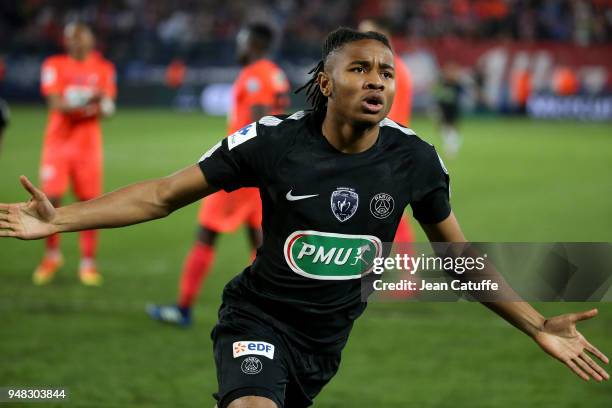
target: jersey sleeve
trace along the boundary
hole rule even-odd
[[[263,149],[264,140],[263,127],[253,122],[219,142],[201,157],[198,163],[207,180],[211,185],[230,192],[243,187],[258,187],[266,177],[273,159],[273,149]]]
[[[450,199],[449,175],[441,159],[436,152],[433,146],[429,146],[422,156],[421,163],[415,175],[415,187],[413,191],[411,205],[414,218],[420,222],[426,224],[435,224],[440,222],[447,218],[451,212]]]
[[[57,61],[53,58],[49,58],[43,62],[41,69],[41,92],[43,96],[47,96],[53,94],[57,94],[62,92],[62,85],[61,81],[59,65]]]

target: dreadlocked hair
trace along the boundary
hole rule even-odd
[[[345,27],[341,27],[328,34],[323,43],[322,48],[322,59],[307,73],[312,76],[304,85],[295,91],[296,94],[305,90],[307,99],[311,106],[311,110],[317,113],[324,113],[327,108],[327,97],[321,92],[318,80],[319,73],[324,71],[326,61],[331,53],[348,43],[363,40],[374,40],[380,42],[391,50],[392,48],[388,39],[382,34],[373,31],[361,32]]]

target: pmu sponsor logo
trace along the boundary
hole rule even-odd
[[[245,355],[259,355],[264,356],[272,360],[274,355],[275,346],[271,344],[266,342],[256,341],[238,341],[233,343],[233,357],[236,358]]]
[[[355,235],[331,233],[308,230],[309,231],[296,231],[287,237],[284,247],[284,255],[287,263],[294,272],[305,277],[322,280],[341,280],[356,279],[370,272],[373,267],[374,259],[382,255],[382,244],[379,238],[369,235]]]

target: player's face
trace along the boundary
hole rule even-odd
[[[94,48],[94,38],[92,32],[86,27],[75,25],[70,25],[65,29],[64,36],[64,43],[69,54],[78,58],[83,58]]]
[[[321,75],[320,80],[322,91],[328,98],[328,105],[331,110],[352,122],[361,123],[370,125],[375,124],[385,118],[391,107],[395,93],[394,64],[393,53],[385,45],[375,40],[361,40],[346,44],[329,57],[327,70],[331,71]]]

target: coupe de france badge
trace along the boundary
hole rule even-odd
[[[359,196],[353,189],[349,188],[340,187],[331,193],[331,208],[334,215],[340,222],[344,222],[349,219],[355,214],[358,207],[359,200]]]
[[[394,200],[392,196],[386,193],[379,193],[372,197],[370,204],[370,210],[373,216],[379,219],[383,219],[388,217],[392,213],[394,209]]]

